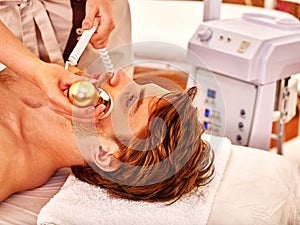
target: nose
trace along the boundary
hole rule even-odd
[[[105,84],[103,87],[104,90],[110,94],[114,101],[116,99],[119,94],[122,90],[124,88],[133,81],[123,70],[117,70],[110,78]]]
[[[114,87],[118,86],[122,86],[127,85],[131,82],[132,82],[132,79],[124,72],[125,71],[120,69],[119,71],[118,69],[110,79],[109,82],[110,86]]]

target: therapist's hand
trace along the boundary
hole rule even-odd
[[[24,45],[0,20],[0,32],[1,36],[0,41],[0,45],[2,50],[0,53],[0,61],[13,71],[31,82],[40,88],[42,92],[48,101],[49,108],[61,115],[70,120],[77,118],[83,122],[87,122],[94,121],[102,113],[101,110],[95,110],[95,107],[78,108],[72,104],[64,93],[73,83],[81,79],[81,76],[77,76],[73,73],[66,71],[64,67],[57,64],[47,63],[41,60],[24,46]]]
[[[59,65],[55,64],[47,63],[43,63],[40,68],[35,71],[39,71],[39,74],[35,74],[33,77],[33,82],[38,86],[39,86],[42,92],[48,100],[48,105],[50,109],[59,114],[63,116],[69,120],[74,120],[82,122],[92,122],[101,114],[101,111],[95,110],[95,107],[90,107],[80,108],[76,107],[71,103],[67,97],[64,92],[75,82],[83,78],[65,70],[65,68]],[[97,112],[99,115],[96,115]]]
[[[97,29],[95,33],[92,37],[90,41],[90,42],[94,48],[98,49],[106,47],[109,37],[110,33],[112,32],[115,27],[115,26],[112,14],[112,8],[113,0],[87,0],[86,5],[86,14],[85,18],[82,23],[82,26],[83,30],[90,29],[94,24],[95,19],[98,19],[98,25]]]

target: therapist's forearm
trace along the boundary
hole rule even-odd
[[[1,47],[0,56],[0,62],[4,64],[9,68],[15,72],[21,75],[25,78],[35,83],[35,76],[37,76],[39,71],[43,66],[44,62],[42,61],[29,50],[0,20],[0,49]]]

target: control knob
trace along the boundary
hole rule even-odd
[[[197,38],[199,38],[201,42],[208,41],[212,36],[212,30],[209,28],[205,26],[201,26],[201,28],[200,26],[197,32]]]

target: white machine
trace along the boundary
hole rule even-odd
[[[209,133],[229,137],[233,143],[263,149],[269,149],[274,111],[278,104],[278,96],[283,99],[288,93],[283,92],[287,85],[287,79],[292,75],[300,72],[300,22],[294,17],[279,18],[263,14],[245,13],[241,18],[221,20],[216,18],[203,22],[198,28],[190,40],[188,45],[189,53],[189,62],[193,64],[189,85],[200,85],[205,96],[197,100],[204,125]],[[284,99],[281,103],[285,109],[286,103]],[[286,112],[282,111],[281,116],[286,116]]]

